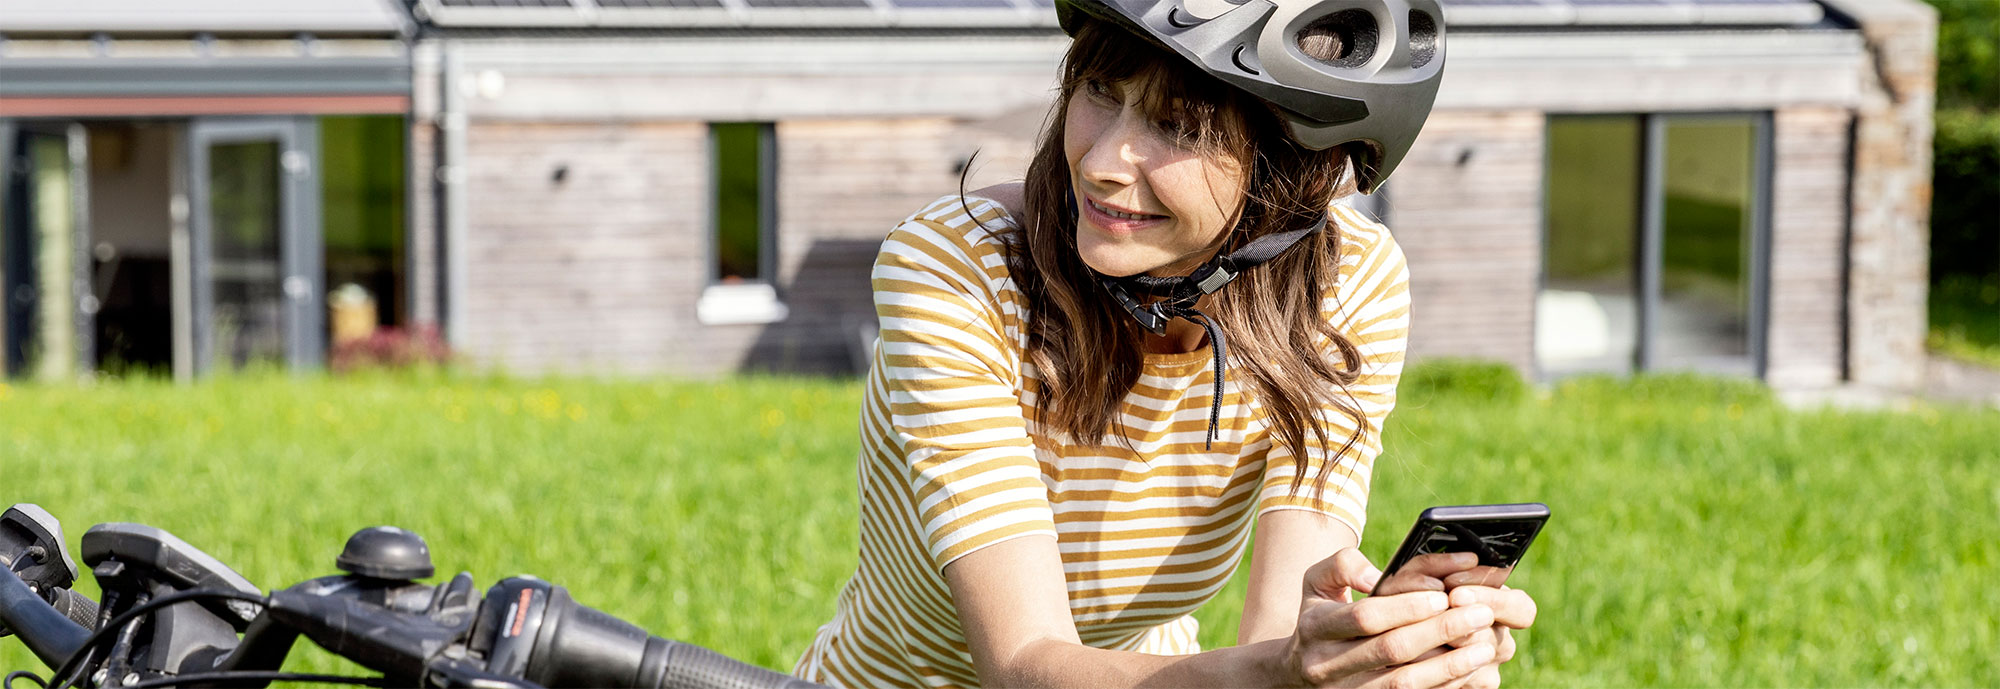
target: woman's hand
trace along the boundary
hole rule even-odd
[[[1347,548],[1311,567],[1306,574],[1298,623],[1284,658],[1286,674],[1296,678],[1296,686],[1323,687],[1391,687],[1398,689],[1463,685],[1480,670],[1496,664],[1498,643],[1469,643],[1455,648],[1451,642],[1485,636],[1496,623],[1495,609],[1476,601],[1457,607],[1442,589],[1444,579],[1467,569],[1451,558],[1415,558],[1405,570],[1440,583],[1438,590],[1418,590],[1392,595],[1376,595],[1355,603],[1349,591],[1373,592],[1381,575],[1358,550]]]
[[[1492,627],[1453,640],[1445,646],[1430,650],[1418,658],[1420,662],[1445,655],[1453,650],[1479,645],[1491,645],[1496,650],[1493,659],[1485,666],[1449,686],[1488,689],[1500,685],[1499,666],[1514,657],[1517,646],[1511,634],[1512,629],[1525,629],[1532,625],[1537,614],[1536,604],[1526,592],[1496,584],[1505,580],[1507,572],[1492,567],[1478,566],[1476,556],[1469,553],[1423,555],[1414,560],[1433,559],[1424,568],[1407,567],[1377,586],[1378,595],[1407,594],[1411,592],[1447,592],[1450,605],[1453,609],[1481,606],[1492,609],[1495,622]]]

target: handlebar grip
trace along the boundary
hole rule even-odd
[[[664,689],[822,689],[820,685],[742,662],[700,646],[653,637],[648,642],[640,668],[641,685]]]
[[[533,623],[533,647],[527,658],[524,678],[544,687],[580,686],[691,689],[824,689],[818,685],[736,660],[706,648],[653,636],[636,626],[598,610],[576,603],[565,589],[535,582],[515,583],[516,590],[537,589],[547,591],[547,602],[539,622]],[[502,582],[499,596],[489,594],[482,615],[497,624],[502,603],[523,597],[505,593],[509,584]],[[495,646],[495,656],[508,655]],[[487,668],[507,675],[504,669]]]
[[[51,606],[88,631],[96,626],[99,611],[96,602],[81,594],[69,589],[57,589],[56,599]]]

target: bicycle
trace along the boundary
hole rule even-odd
[[[24,670],[7,674],[4,689],[23,678],[53,689],[75,686],[100,688],[221,687],[259,689],[279,680],[392,687],[465,687],[481,689],[533,689],[565,686],[706,689],[818,689],[819,685],[738,661],[704,647],[654,636],[627,622],[576,602],[565,588],[528,575],[503,579],[479,595],[470,573],[462,572],[440,587],[416,582],[435,573],[423,538],[397,527],[370,527],[353,534],[335,562],[344,574],[315,578],[266,594],[228,566],[162,529],[131,523],[97,524],[80,541],[82,559],[103,590],[101,604],[69,589],[78,575],[57,519],[37,505],[22,503],[0,514],[0,568],[12,573],[0,578],[0,637],[16,634],[36,657],[55,671],[48,681]],[[369,677],[279,672],[300,635],[383,676]]]

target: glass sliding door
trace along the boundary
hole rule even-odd
[[[1767,262],[1768,117],[1760,114],[1725,115],[1616,115],[1556,116],[1549,118],[1543,285],[1537,304],[1536,351],[1538,366],[1545,375],[1668,369],[1755,376],[1762,375],[1764,315],[1764,267]]]
[[[1654,119],[1655,135],[1661,140],[1664,159],[1661,166],[1658,318],[1651,363],[1653,368],[1698,370],[1755,375],[1753,333],[1761,333],[1753,303],[1758,276],[1756,237],[1759,191],[1758,120],[1747,116],[1726,117],[1663,117]]]
[[[1545,274],[1536,309],[1536,351],[1542,371],[1555,375],[1595,372],[1629,372],[1635,364],[1638,330],[1637,260],[1642,198],[1643,127],[1635,117],[1606,116],[1551,119],[1548,129],[1548,180],[1546,190]]]
[[[313,154],[317,148],[310,118],[214,119],[192,121],[189,131],[195,366],[197,373],[265,365],[298,369],[317,366],[323,361],[325,325],[320,303],[322,265]]]

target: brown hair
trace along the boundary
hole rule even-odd
[[[1180,134],[1180,143],[1201,154],[1233,157],[1248,170],[1246,200],[1217,249],[1225,253],[1256,237],[1306,226],[1325,214],[1340,188],[1348,158],[1340,149],[1314,151],[1295,145],[1269,107],[1161,48],[1114,26],[1094,21],[1080,27],[1065,58],[1057,102],[1027,173],[1021,230],[1010,237],[1009,267],[1031,310],[1025,359],[1040,372],[1039,408],[1030,412],[1046,432],[1089,447],[1102,447],[1124,399],[1140,377],[1144,333],[1129,315],[1119,312],[1077,252],[1077,216],[1063,141],[1068,102],[1087,81],[1143,83],[1139,106]],[[1314,483],[1321,490],[1330,469],[1356,444],[1367,421],[1347,388],[1358,377],[1361,358],[1357,347],[1322,316],[1319,306],[1337,277],[1339,226],[1329,221],[1326,231],[1313,234],[1279,257],[1245,273],[1214,295],[1213,316],[1226,335],[1235,369],[1248,379],[1246,391],[1263,405],[1275,438],[1291,451],[1298,468],[1295,489],[1308,473],[1307,435],[1331,447],[1319,410],[1329,406],[1352,420],[1357,431],[1328,456]],[[1323,353],[1320,342],[1329,342],[1335,358]]]

